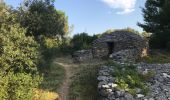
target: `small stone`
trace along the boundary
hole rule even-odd
[[[109,79],[105,76],[100,76],[96,79],[99,81],[107,81]]]
[[[99,91],[99,92],[101,96],[106,97],[108,96],[108,94],[106,90],[102,89]]]
[[[140,93],[142,90],[139,88],[134,89],[136,90],[136,93]]]
[[[103,87],[101,86],[107,84],[107,82],[103,81],[98,83],[98,87],[99,89]]]
[[[107,88],[108,90],[109,86],[110,85],[102,85],[102,88]]]
[[[137,98],[141,98],[145,96],[142,94],[137,94]]]
[[[125,100],[134,100],[133,96],[131,94],[127,93],[125,93],[125,97],[124,95]]]
[[[149,98],[149,100],[156,100],[153,98]]]
[[[112,89],[106,89],[107,92],[111,93],[112,91]]]
[[[144,75],[148,73],[148,69],[146,69],[141,73]]]
[[[123,97],[125,95],[125,91],[116,91],[115,94],[116,97]]]
[[[118,86],[119,85],[113,83],[109,85],[112,87],[110,88],[114,88]]]
[[[166,74],[168,73],[163,73],[163,77],[166,78],[170,78],[170,75]]]

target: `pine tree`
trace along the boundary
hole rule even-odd
[[[151,47],[158,48],[166,48],[168,44],[169,41],[170,43],[170,1],[168,0],[147,0],[145,4],[145,8],[142,9],[143,13],[144,21],[143,25],[142,23],[138,23],[139,26],[143,28],[146,32],[151,32],[152,34],[150,39],[150,43]]]

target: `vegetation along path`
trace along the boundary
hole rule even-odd
[[[69,61],[69,58],[65,57],[67,58],[57,58],[55,63],[56,63],[61,66],[63,66],[63,67],[65,70],[65,77],[63,81],[63,83],[60,88],[59,91],[59,96],[60,94],[59,99],[60,100],[69,100],[69,87],[71,82],[71,78],[70,78],[72,75],[72,70],[71,69],[73,68],[70,68],[74,65],[70,63],[72,63],[70,59]]]

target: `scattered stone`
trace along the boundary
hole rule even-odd
[[[149,100],[156,100],[153,98],[149,98]]]
[[[137,98],[141,98],[145,96],[142,94],[137,94]]]
[[[126,93],[124,97],[125,99],[126,100],[135,100],[133,96],[131,94],[127,93]]]
[[[137,88],[135,89],[136,93],[141,93],[142,90],[139,88]]]
[[[96,79],[99,81],[107,81],[109,79],[105,76],[100,76]]]
[[[109,85],[102,85],[102,88],[109,89]]]
[[[168,73],[163,73],[163,77],[166,78],[170,78],[170,75],[166,74]]]

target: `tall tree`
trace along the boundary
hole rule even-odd
[[[144,23],[138,23],[139,26],[143,28],[146,32],[151,32],[152,34],[150,38],[150,43],[151,47],[158,48],[166,48],[168,44],[169,41],[170,43],[170,1],[168,0],[147,0],[145,4],[145,8],[143,8],[142,12],[143,10]]]
[[[65,16],[65,13],[61,11],[55,9],[54,4],[54,0],[27,0],[23,3],[25,4],[20,8],[20,13],[19,13],[21,25],[26,28],[27,28],[27,35],[32,35],[36,37],[43,35],[49,37],[56,37],[63,38],[65,34],[69,33],[68,32],[68,25],[67,16]]]

